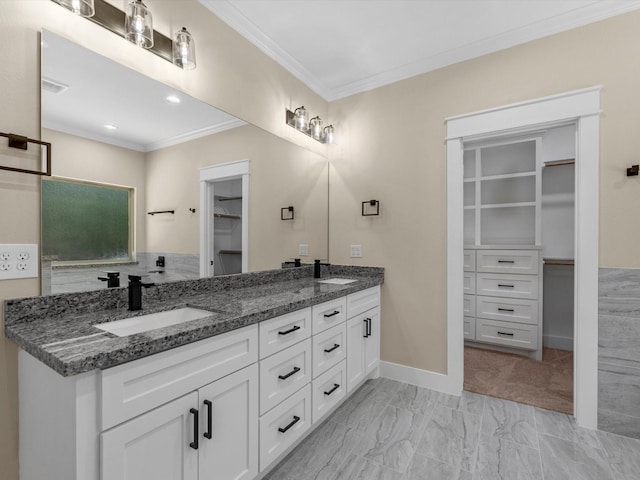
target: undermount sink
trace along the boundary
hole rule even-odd
[[[155,329],[174,325],[215,315],[212,312],[195,308],[186,307],[178,309],[149,314],[134,317],[95,325],[93,326],[99,329],[113,334],[120,337],[131,335]]]
[[[330,279],[318,280],[318,283],[337,284],[342,285],[351,283],[356,281],[358,281],[353,279],[335,278],[328,278]]]

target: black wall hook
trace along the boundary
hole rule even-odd
[[[638,176],[640,171],[640,165],[634,165],[631,167],[627,168],[626,173],[627,171],[627,176]]]

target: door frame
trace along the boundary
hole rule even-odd
[[[214,253],[213,249],[214,231],[213,203],[214,197],[214,183],[218,181],[241,178],[242,182],[242,273],[248,272],[248,246],[249,228],[248,221],[249,191],[249,175],[250,163],[247,159],[232,162],[204,167],[200,169],[200,277],[209,277],[214,275],[213,268]]]
[[[599,140],[600,86],[584,89],[447,118],[446,148],[447,152],[447,373],[446,389],[451,393],[460,394],[463,388],[464,368],[463,309],[463,146],[466,141],[540,129],[555,124],[573,122],[576,126],[575,216],[574,361],[574,415],[579,426],[597,429],[598,373],[598,268],[599,206]]]

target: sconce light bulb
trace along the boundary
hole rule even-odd
[[[91,17],[95,14],[94,0],[53,0],[57,3],[61,5],[76,14],[82,16],[87,17]]]
[[[141,0],[133,0],[127,7],[125,19],[125,38],[139,46],[145,48],[153,48],[153,22],[151,13]]]
[[[333,144],[334,140],[334,127],[331,125],[329,125],[324,128],[323,132],[324,136],[324,140],[326,144]]]
[[[322,121],[318,115],[310,120],[309,125],[310,133],[313,138],[317,140],[321,140],[323,132],[322,125]]]
[[[193,69],[196,67],[195,54],[195,43],[191,35],[184,26],[182,29],[177,32],[173,40],[173,63],[178,66],[184,69]]]
[[[308,119],[308,113],[304,106],[302,106],[294,110],[295,125],[297,129],[301,130],[306,131],[307,127]]]

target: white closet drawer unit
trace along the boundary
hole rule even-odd
[[[468,295],[464,294],[463,297],[463,310],[464,316],[474,317],[476,313],[476,300],[475,302],[476,297],[473,295]]]
[[[343,323],[312,337],[313,348],[313,365],[312,370],[314,378],[323,373],[338,363],[346,358],[346,324]]]
[[[463,331],[465,339],[474,340],[476,332],[476,319],[471,317],[466,317],[466,315],[463,319]]]
[[[346,361],[342,361],[326,372],[317,378],[312,383],[312,403],[313,409],[312,418],[314,424],[321,419],[341,400],[346,396]]]
[[[538,324],[538,301],[534,300],[516,299],[493,297],[478,296],[476,302],[476,316],[488,319],[521,323],[534,324]]]
[[[476,250],[464,250],[463,263],[465,273],[467,271],[474,272],[476,269]]]
[[[463,290],[464,294],[476,294],[476,274],[471,272],[465,272],[463,279]]]
[[[259,324],[260,340],[260,359],[270,355],[310,337],[311,333],[311,308],[307,308],[296,311],[264,321]]]
[[[476,321],[476,341],[479,341],[531,350],[537,350],[538,326],[518,323],[489,320],[478,318]]]
[[[526,274],[534,275],[538,274],[539,256],[539,251],[513,250],[477,250],[477,257],[476,272],[497,273]]]
[[[357,315],[377,306],[380,304],[380,287],[376,286],[351,294],[347,295],[347,318],[352,318]]]
[[[260,413],[263,414],[306,384],[311,381],[311,339],[306,340],[266,359],[260,360]]]
[[[341,298],[320,304],[312,306],[312,333],[315,335],[346,320],[346,297],[341,297]]]
[[[515,298],[538,299],[538,277],[533,275],[508,275],[504,274],[478,273],[476,277],[476,292],[478,295],[502,297]]]
[[[304,434],[311,426],[311,385],[307,386],[290,397],[267,414],[260,418],[260,471],[264,470],[282,453]]]

